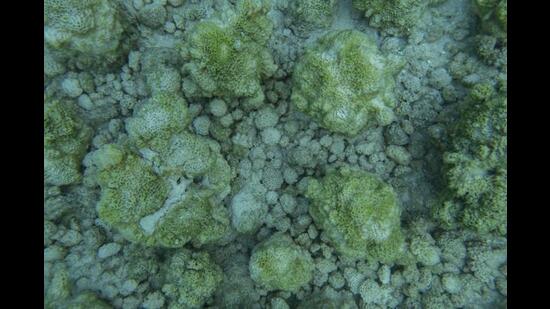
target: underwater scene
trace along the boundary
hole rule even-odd
[[[260,309],[507,308],[507,0],[44,0],[44,308],[78,309],[243,308]]]

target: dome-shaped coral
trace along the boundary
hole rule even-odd
[[[166,283],[162,287],[163,292],[167,295],[172,304],[171,308],[202,308],[202,306],[215,291],[217,287],[221,284],[223,277],[222,269],[215,263],[207,252],[198,251],[194,252],[184,249],[173,255],[161,270]]]
[[[266,46],[272,31],[272,22],[266,17],[268,5],[263,1],[242,0],[238,1],[235,8],[227,10],[224,15],[199,22],[190,32],[188,42],[184,49],[184,56],[188,61],[183,70],[189,74],[186,84],[195,86],[186,89],[186,95],[190,96],[209,97],[215,96],[234,99],[241,98],[245,100],[245,104],[256,107],[263,102],[264,94],[261,85],[261,80],[271,75],[276,68],[271,55]],[[200,89],[200,93],[195,93],[189,89]]]
[[[91,160],[97,170],[95,177],[102,190],[97,209],[100,218],[115,228],[129,240],[151,245],[158,245],[168,247],[180,247],[190,242],[197,246],[216,242],[223,238],[229,230],[229,213],[212,195],[220,191],[204,189],[199,185],[193,183],[192,179],[185,179],[184,175],[167,179],[160,177],[147,162],[120,146],[113,144],[106,144],[92,154]]]
[[[47,47],[59,58],[77,60],[80,66],[97,67],[104,67],[120,59],[128,47],[123,37],[124,29],[121,17],[114,2],[106,0],[45,0],[44,5],[44,39]]]
[[[441,2],[441,0],[353,0],[352,2],[354,7],[359,10],[364,11],[365,16],[368,17],[369,25],[378,28],[383,29],[395,35],[409,34],[416,24],[421,18],[429,4]]]
[[[385,125],[390,124],[394,117],[392,107],[396,104],[393,93],[394,83],[393,75],[397,65],[392,65],[384,56],[379,53],[376,43],[373,39],[360,32],[351,30],[331,31],[320,38],[313,46],[308,49],[294,68],[292,102],[298,109],[311,117],[324,127],[332,131],[349,135],[355,135],[368,124],[375,123]]]
[[[443,157],[446,169],[446,178],[450,197],[443,203],[442,207],[435,209],[436,217],[447,227],[455,227],[457,218],[467,227],[472,228],[481,233],[496,231],[504,235],[506,234],[507,209],[507,100],[503,94],[491,94],[487,88],[487,84],[477,84],[472,89],[469,97],[465,103],[463,112],[459,121],[450,129],[451,139],[451,145]]]
[[[400,213],[397,203],[397,199],[392,188],[372,174],[342,166],[339,170],[330,172],[320,180],[310,179],[306,195],[311,201],[309,211],[318,227],[324,230],[330,240],[340,253],[351,258],[359,258],[370,257],[378,260],[389,261],[395,258],[400,254],[403,241],[400,229]]]
[[[81,172],[81,162],[85,154],[93,133],[92,129],[85,124],[77,115],[75,111],[75,106],[70,102],[55,100],[47,100],[44,105],[44,182],[53,185],[66,185],[75,183],[80,181],[82,177]]]
[[[313,260],[308,252],[294,243],[292,239],[286,234],[276,234],[265,241],[256,246],[253,251],[250,260],[249,268],[252,279],[261,284],[270,290],[276,290],[295,291],[312,280],[314,267]]]

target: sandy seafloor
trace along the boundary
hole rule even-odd
[[[494,81],[506,79],[506,55],[497,63],[490,64],[480,59],[475,50],[475,37],[479,31],[479,21],[469,0],[450,0],[428,7],[408,36],[399,36],[369,25],[369,19],[351,7],[351,0],[339,1],[330,26],[309,30],[298,29],[284,1],[273,1],[269,17],[274,21],[274,30],[268,45],[278,68],[276,75],[261,82],[266,98],[262,106],[251,111],[239,110],[238,102],[228,102],[226,114],[233,114],[230,137],[246,135],[249,142],[240,159],[228,161],[237,174],[233,182],[242,184],[258,177],[269,183],[268,211],[260,228],[251,235],[234,234],[225,244],[203,246],[200,250],[187,243],[185,249],[207,251],[224,272],[223,280],[204,302],[203,308],[296,308],[302,301],[313,298],[347,298],[359,308],[499,308],[506,306],[506,237],[490,234],[481,236],[466,230],[443,231],[432,218],[432,208],[437,206],[442,188],[442,154],[437,141],[445,139],[445,129],[457,118],[456,109],[467,94],[466,85],[482,80]],[[82,182],[65,186],[44,185],[44,269],[45,299],[55,293],[52,288],[56,273],[66,274],[70,300],[87,291],[113,308],[186,308],[165,292],[163,271],[171,256],[181,249],[146,246],[128,241],[119,232],[98,218],[96,207],[101,195],[100,188]],[[405,64],[396,77],[396,120],[390,126],[371,126],[352,138],[325,130],[290,104],[293,66],[308,45],[324,33],[335,29],[353,29],[375,36],[382,54],[403,57]],[[340,257],[313,222],[307,211],[308,201],[301,193],[302,179],[319,176],[328,167],[336,167],[345,164],[374,173],[393,187],[397,194],[401,211],[401,225],[409,243],[416,233],[430,240],[431,248],[439,255],[437,264],[428,266],[418,262],[407,265],[385,264],[367,260],[349,261]],[[125,135],[124,120],[132,115],[135,106],[149,97],[139,62],[159,50],[175,49],[189,27],[173,22],[193,7],[206,17],[216,10],[215,1],[188,1],[166,1],[164,21],[159,27],[152,27],[139,19],[135,24],[136,39],[123,63],[109,68],[109,72],[67,66],[54,76],[45,76],[45,94],[73,102],[84,122],[93,129],[93,137],[87,149],[88,154],[107,143],[115,143]],[[286,232],[301,247],[310,252],[315,264],[312,281],[295,292],[266,289],[250,279],[248,265],[251,252],[256,245],[276,232]],[[217,121],[207,107],[208,99],[187,99],[193,119],[189,127],[191,132],[209,136],[207,123]],[[260,129],[254,127],[254,118],[267,106],[277,113],[276,123],[269,125],[280,132],[279,143],[267,145]],[[403,146],[410,155],[410,162],[397,163],[386,155],[385,150],[390,143]],[[152,1],[121,1],[121,7],[132,15]],[[93,83],[76,91],[67,80],[74,82],[91,75]],[[283,211],[282,199],[297,204],[289,211]],[[223,155],[234,139],[220,141]],[[183,61],[173,60],[169,65],[180,71]],[[229,210],[233,191],[223,202]],[[466,73],[455,68],[470,62]],[[295,159],[296,153],[305,153],[308,157]],[[53,307],[65,308],[62,301]]]

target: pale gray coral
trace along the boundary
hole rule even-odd
[[[265,200],[265,194],[267,190],[261,183],[250,183],[241,189],[238,193],[233,196],[231,201],[232,219],[232,224],[235,229],[240,232],[243,233],[255,232],[261,225],[268,210],[268,206]]]

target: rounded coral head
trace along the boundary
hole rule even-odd
[[[129,40],[123,36],[127,30],[127,22],[123,20],[115,1],[103,0],[45,0],[44,5],[44,39],[45,45],[57,58],[75,60],[82,66],[89,68],[106,68],[121,60],[127,52],[129,47]]]
[[[350,30],[340,30],[327,33],[315,42],[305,53],[296,65],[293,77],[293,89],[291,100],[296,108],[308,115],[325,128],[332,131],[348,135],[355,135],[370,123],[386,125],[393,121],[393,115],[392,108],[395,103],[393,96],[395,65],[391,65],[383,55],[379,53],[375,40],[358,31]]]
[[[351,258],[360,258],[369,257],[382,260],[390,260],[399,253],[402,241],[400,229],[400,212],[395,194],[392,188],[377,177],[370,173],[345,167],[330,172],[320,180],[310,180],[306,194],[311,202],[309,211],[317,226],[325,231],[330,240],[341,254]]]
[[[290,236],[281,233],[274,235],[254,248],[250,261],[249,267],[250,275],[252,279],[270,290],[276,290],[295,291],[309,282],[313,276],[314,264],[309,252],[300,247],[294,243]]]

